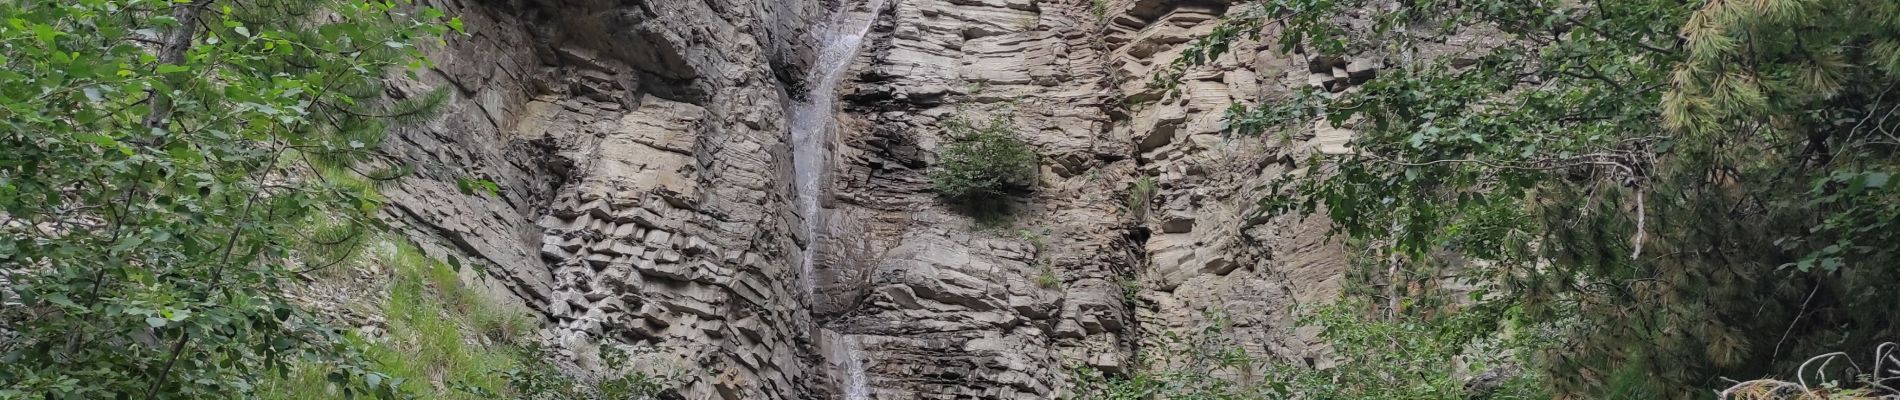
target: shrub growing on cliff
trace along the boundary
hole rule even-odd
[[[954,117],[945,122],[947,141],[940,151],[938,165],[929,175],[937,192],[952,200],[960,202],[991,202],[1008,194],[1033,188],[1036,176],[1037,156],[1033,148],[1015,133],[1013,120],[1007,117],[996,117],[980,125],[961,117]]]

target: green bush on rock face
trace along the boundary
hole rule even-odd
[[[947,142],[941,149],[939,163],[930,175],[935,190],[952,201],[989,201],[1006,194],[1034,188],[1037,169],[1037,156],[1034,149],[1014,132],[1013,120],[1007,117],[993,118],[981,126],[961,117],[954,117],[946,122]]]

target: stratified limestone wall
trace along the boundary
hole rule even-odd
[[[1208,310],[1225,312],[1233,323],[1225,333],[1257,354],[1292,360],[1324,357],[1312,331],[1294,329],[1291,306],[1334,297],[1345,255],[1325,240],[1323,220],[1247,219],[1264,183],[1289,172],[1292,161],[1317,151],[1344,151],[1344,130],[1305,131],[1288,140],[1223,136],[1222,116],[1231,103],[1252,104],[1310,84],[1343,90],[1361,80],[1332,77],[1335,60],[1316,60],[1253,43],[1208,67],[1192,69],[1175,93],[1148,86],[1151,76],[1173,61],[1190,40],[1211,30],[1230,9],[1224,1],[1111,1],[1100,16],[1088,0],[902,0],[894,5],[846,91],[848,132],[842,138],[830,203],[847,226],[865,231],[853,254],[834,254],[830,266],[855,269],[831,291],[856,296],[844,309],[820,312],[822,323],[858,337],[870,354],[866,363],[880,398],[1053,398],[1067,387],[1067,366],[1086,365],[1113,372],[1130,367],[1136,350],[1161,332],[1198,330]],[[943,137],[943,122],[958,115],[981,120],[994,115],[1009,115],[1042,157],[1041,188],[1022,202],[1009,228],[986,227],[943,204],[930,190],[927,174]],[[1127,211],[1129,187],[1142,176],[1154,179],[1160,188],[1146,213]],[[1034,280],[1046,267],[1062,284],[1041,288]],[[1349,65],[1361,74],[1376,72],[1377,64],[1367,60]],[[1325,69],[1326,78],[1310,82],[1316,69]]]
[[[1143,246],[1148,263],[1142,274],[1144,336],[1198,331],[1211,311],[1231,321],[1222,333],[1254,354],[1291,360],[1322,358],[1315,331],[1295,329],[1294,305],[1331,300],[1336,293],[1346,258],[1336,244],[1326,243],[1324,218],[1253,219],[1257,201],[1269,194],[1260,189],[1290,172],[1294,160],[1304,160],[1315,151],[1343,151],[1344,132],[1297,132],[1291,137],[1248,137],[1225,134],[1223,117],[1231,103],[1252,104],[1278,99],[1308,83],[1308,58],[1264,43],[1238,42],[1229,53],[1206,66],[1188,69],[1174,92],[1148,85],[1152,76],[1169,67],[1193,39],[1211,31],[1224,15],[1243,12],[1245,5],[1162,0],[1114,1],[1104,28],[1113,53],[1118,88],[1130,99],[1125,108],[1129,118],[1116,127],[1135,141],[1143,175],[1153,177],[1159,189],[1144,225],[1153,235]],[[1321,86],[1331,84],[1331,66]],[[1278,39],[1266,31],[1269,43]]]
[[[1261,354],[1296,359],[1320,356],[1313,334],[1293,329],[1288,307],[1334,296],[1344,259],[1318,220],[1247,219],[1263,185],[1311,152],[1345,152],[1343,129],[1313,129],[1289,139],[1223,137],[1220,119],[1228,104],[1264,101],[1306,84],[1345,91],[1379,65],[1371,60],[1316,60],[1252,44],[1208,67],[1193,69],[1175,94],[1146,86],[1150,76],[1231,11],[1225,1],[1115,0],[1098,16],[1092,0],[890,0],[839,93],[799,93],[813,58],[812,29],[837,9],[857,6],[855,0],[437,0],[438,5],[463,17],[470,32],[433,53],[438,68],[398,89],[407,94],[448,86],[458,95],[442,119],[394,137],[386,149],[419,167],[416,176],[388,189],[390,219],[433,253],[485,267],[469,277],[502,298],[513,298],[546,318],[544,337],[576,371],[593,370],[600,345],[630,348],[640,369],[688,376],[679,393],[689,399],[838,399],[839,343],[856,343],[875,399],[1050,399],[1064,393],[1071,364],[1122,372],[1153,334],[1198,327],[1205,309],[1222,310],[1235,322],[1227,333]],[[1042,157],[1039,189],[1020,200],[1009,227],[985,226],[938,200],[926,177],[950,117],[1010,116]],[[790,179],[788,104],[804,95],[842,97],[819,238],[802,237]],[[815,300],[802,295],[798,249],[806,240],[820,240]],[[1127,210],[1129,187],[1141,177],[1154,178],[1160,189],[1146,213]],[[457,184],[464,176],[493,180],[503,188],[499,195],[466,194]]]
[[[1064,366],[1076,359],[1118,369],[1133,351],[1133,315],[1117,282],[1140,262],[1132,223],[1118,208],[1121,188],[1136,171],[1128,141],[1109,136],[1116,99],[1108,82],[1098,34],[1085,2],[900,0],[888,9],[843,91],[846,107],[831,189],[834,226],[861,230],[860,241],[832,247],[856,250],[849,254],[828,254],[826,266],[855,270],[827,284],[833,293],[853,294],[840,308],[819,313],[826,326],[854,337],[865,349],[867,371],[877,399],[937,398],[1042,399],[1057,397],[1068,374]],[[1044,158],[1041,189],[1022,203],[1009,227],[986,227],[940,202],[926,177],[943,137],[942,123],[959,116],[981,121],[997,115],[1011,116]],[[1059,284],[1038,284],[1037,277],[1053,273]]]
[[[818,363],[809,343],[810,318],[796,291],[794,216],[790,211],[785,106],[812,55],[808,29],[829,12],[818,3],[771,0],[649,1],[565,0],[441,0],[437,5],[464,19],[469,35],[451,38],[447,47],[431,52],[438,67],[400,89],[408,94],[448,86],[457,96],[442,119],[392,138],[386,149],[419,167],[416,175],[388,189],[390,219],[433,252],[485,267],[485,274],[469,276],[502,298],[515,298],[547,319],[542,339],[554,346],[556,359],[587,372],[597,366],[596,347],[610,345],[630,349],[634,365],[651,373],[681,372],[688,377],[678,392],[688,399],[798,399],[811,390]],[[456,183],[465,177],[494,180],[501,188],[499,195],[465,194]]]

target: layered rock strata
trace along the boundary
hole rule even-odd
[[[1310,153],[1345,151],[1346,130],[1324,126],[1267,139],[1223,135],[1221,119],[1229,104],[1271,101],[1303,85],[1347,91],[1381,66],[1381,60],[1322,60],[1252,43],[1207,67],[1192,69],[1174,90],[1148,86],[1150,76],[1235,10],[1223,1],[1151,0],[627,1],[583,0],[440,0],[437,4],[461,15],[471,33],[434,52],[437,69],[398,89],[407,94],[448,87],[458,95],[442,119],[393,137],[387,150],[419,167],[414,178],[388,189],[390,219],[432,253],[484,267],[469,279],[542,315],[557,358],[583,371],[596,369],[595,347],[627,348],[649,373],[685,375],[677,394],[688,399],[846,398],[853,379],[862,379],[865,397],[881,399],[1049,399],[1064,395],[1071,365],[1126,372],[1152,335],[1204,325],[1209,309],[1227,314],[1227,335],[1259,354],[1289,359],[1324,359],[1313,333],[1294,329],[1289,307],[1332,297],[1345,257],[1325,240],[1322,221],[1253,216],[1261,186]],[[927,179],[948,120],[1009,117],[1042,158],[1037,191],[1014,198],[1008,222],[980,219],[936,197]],[[788,110],[809,96],[841,96],[816,198],[819,212],[798,210]],[[880,15],[839,88],[804,94],[817,52],[815,26],[840,9]],[[492,180],[500,193],[463,190],[470,179]],[[1130,199],[1144,177],[1156,183],[1152,198]]]
[[[1292,161],[1317,152],[1344,152],[1348,131],[1327,126],[1269,138],[1226,136],[1222,119],[1229,106],[1276,99],[1310,84],[1332,92],[1348,90],[1376,73],[1380,61],[1319,59],[1252,42],[1206,67],[1189,69],[1180,86],[1150,86],[1151,77],[1178,58],[1188,43],[1239,10],[1218,1],[983,1],[909,0],[897,3],[863,60],[855,84],[846,88],[847,117],[857,129],[843,138],[831,205],[864,229],[854,254],[834,256],[855,280],[827,283],[856,298],[819,314],[827,324],[862,339],[880,398],[1050,398],[1061,395],[1073,365],[1123,373],[1139,350],[1167,351],[1141,338],[1195,331],[1224,313],[1223,335],[1259,356],[1323,364],[1325,352],[1313,330],[1294,329],[1293,306],[1334,297],[1345,259],[1318,219],[1258,217],[1254,205],[1265,183],[1292,172]],[[1006,115],[1043,158],[1038,192],[1017,199],[1014,216],[1005,227],[988,226],[932,194],[927,175],[950,118],[982,119]],[[1154,196],[1135,201],[1135,181],[1154,181]],[[1050,273],[1059,284],[1037,284]]]
[[[633,365],[649,374],[683,376],[676,393],[688,399],[798,399],[813,391],[816,360],[809,338],[811,324],[797,290],[795,216],[789,207],[786,109],[813,55],[808,28],[828,13],[819,3],[766,0],[655,1],[555,0],[443,0],[435,4],[462,18],[468,31],[431,54],[437,67],[399,89],[407,94],[448,87],[455,95],[444,116],[422,128],[402,131],[390,140],[387,150],[418,168],[413,177],[386,190],[391,220],[436,255],[458,258],[487,272],[470,278],[505,299],[516,299],[545,318],[544,336],[558,360],[580,371],[598,370],[595,348],[614,345],[630,351]],[[499,193],[464,190],[471,179],[498,183]]]

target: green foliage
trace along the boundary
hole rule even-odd
[[[380,306],[389,323],[386,338],[372,342],[351,337],[351,344],[363,349],[379,371],[403,382],[395,384],[403,395],[425,398],[474,399],[460,392],[439,389],[442,382],[497,391],[508,389],[508,380],[496,372],[515,369],[540,361],[521,357],[515,345],[535,328],[536,321],[527,315],[503,309],[462,284],[457,274],[449,266],[428,257],[411,245],[386,239],[371,241],[374,257],[364,260],[393,270],[389,298]],[[323,370],[309,365],[295,365],[285,375],[260,383],[258,397],[264,399],[326,399],[338,396],[336,387],[322,378]],[[470,343],[493,343],[478,347]]]
[[[1323,327],[1322,338],[1332,345],[1337,366],[1322,369],[1290,360],[1258,359],[1223,333],[1231,323],[1221,314],[1212,311],[1201,329],[1194,332],[1167,332],[1159,336],[1131,373],[1113,376],[1084,367],[1072,369],[1074,392],[1067,399],[1384,399],[1459,400],[1472,398],[1459,375],[1477,375],[1492,369],[1509,370],[1508,353],[1531,344],[1491,338],[1500,320],[1497,313],[1469,313],[1435,317],[1403,317],[1387,320],[1365,315],[1366,304],[1347,301],[1317,309],[1302,320],[1303,325]],[[1506,375],[1482,395],[1489,399],[1549,399],[1540,376],[1533,374]],[[1462,356],[1467,364],[1461,367],[1449,361]]]
[[[938,165],[930,172],[931,181],[938,193],[953,200],[969,203],[995,202],[1011,193],[1034,189],[1037,171],[1037,156],[1033,147],[1017,136],[1013,120],[1007,117],[996,117],[981,126],[959,116],[944,121],[946,143],[940,148]]]
[[[1321,55],[1414,54],[1437,38],[1478,27],[1495,28],[1515,39],[1457,57],[1415,59],[1385,70],[1355,93],[1308,91],[1283,102],[1229,110],[1229,126],[1239,135],[1294,128],[1319,117],[1355,130],[1352,154],[1303,160],[1310,173],[1280,180],[1262,210],[1272,213],[1325,213],[1335,224],[1334,234],[1374,244],[1412,275],[1437,277],[1430,255],[1450,250],[1474,260],[1456,274],[1497,286],[1483,301],[1522,310],[1528,320],[1555,326],[1561,342],[1538,357],[1559,392],[1593,398],[1638,394],[1647,398],[1687,398],[1716,387],[1718,376],[1764,376],[1823,348],[1872,347],[1873,341],[1900,336],[1887,311],[1900,297],[1887,283],[1900,281],[1895,259],[1900,192],[1892,183],[1900,119],[1888,119],[1899,107],[1900,3],[1878,0],[1659,1],[1419,1],[1389,10],[1362,0],[1275,0],[1191,44],[1179,63],[1156,79],[1162,86],[1274,23],[1282,44]],[[1332,18],[1346,10],[1379,10],[1358,28]]]
[[[412,246],[400,245],[387,259],[396,276],[384,307],[390,341],[378,344],[371,353],[375,361],[393,375],[407,377],[414,383],[408,389],[431,398],[444,398],[450,393],[436,389],[430,382],[458,382],[500,390],[505,384],[492,373],[537,361],[518,358],[507,350],[534,327],[534,321],[519,313],[507,311],[490,304],[482,295],[464,287],[457,274],[448,265],[429,258]],[[493,334],[485,340],[495,342],[496,346],[471,346],[473,334]]]
[[[390,268],[393,273],[388,299],[380,305],[388,323],[388,330],[380,340],[363,340],[351,335],[347,342],[363,350],[381,372],[391,376],[400,396],[433,399],[649,399],[669,390],[678,380],[674,377],[656,377],[635,372],[598,379],[577,379],[561,372],[546,361],[547,357],[530,335],[539,321],[521,311],[506,309],[464,285],[456,268],[427,256],[411,245],[381,238],[370,244],[378,250],[368,262]],[[283,375],[261,382],[257,395],[265,400],[329,399],[338,397],[337,386],[324,379],[324,369],[296,364]],[[607,347],[603,357],[610,368],[617,370],[626,365],[627,355]]]
[[[1151,207],[1151,203],[1158,190],[1158,184],[1155,178],[1148,176],[1141,176],[1131,186],[1125,204],[1125,208],[1129,214],[1138,220],[1145,219]]]
[[[1208,321],[1199,330],[1190,332],[1168,331],[1156,336],[1143,350],[1126,373],[1112,374],[1084,366],[1070,368],[1070,382],[1075,385],[1064,399],[1114,400],[1177,399],[1244,399],[1267,398],[1270,390],[1261,380],[1262,367],[1270,365],[1254,358],[1223,334],[1229,323],[1221,313],[1208,311]]]
[[[1097,18],[1105,17],[1108,12],[1109,4],[1110,0],[1092,0],[1091,11]]]
[[[1121,293],[1126,304],[1133,305],[1140,303],[1140,296],[1143,290],[1140,279],[1132,278],[1121,278],[1116,282],[1121,289]]]
[[[507,370],[500,373],[508,382],[508,398],[524,400],[637,400],[656,399],[668,395],[681,378],[677,376],[659,377],[640,372],[622,373],[594,379],[577,379],[562,373],[547,363],[531,363],[518,368]],[[616,348],[603,348],[604,367],[611,371],[621,370],[625,366],[628,356]],[[455,389],[479,398],[494,398],[500,394],[481,387],[466,385],[456,385]],[[538,360],[546,358],[538,347],[526,347],[524,351],[523,359]]]
[[[1038,287],[1046,289],[1057,288],[1061,286],[1062,282],[1060,278],[1055,271],[1052,263],[1045,261],[1039,263],[1039,273],[1035,278],[1035,282]]]
[[[1290,369],[1281,371],[1289,379],[1269,384],[1275,392],[1300,398],[1370,399],[1466,399],[1469,394],[1459,375],[1477,375],[1494,370],[1505,371],[1513,369],[1511,358],[1518,351],[1532,347],[1536,337],[1515,337],[1528,332],[1500,332],[1501,313],[1489,309],[1435,316],[1401,315],[1389,318],[1371,318],[1360,310],[1372,309],[1366,304],[1347,301],[1321,309],[1305,319],[1304,324],[1324,327],[1323,336],[1342,360],[1337,367],[1322,370]],[[1507,375],[1488,392],[1489,399],[1548,399],[1541,377],[1533,371],[1522,375]],[[1465,363],[1462,369],[1451,361],[1460,359]]]
[[[374,229],[379,199],[356,181],[331,181],[324,176],[346,171],[371,182],[392,179],[402,171],[374,150],[390,126],[424,118],[447,94],[390,99],[381,80],[385,70],[426,65],[415,44],[447,32],[441,12],[398,2],[350,0],[267,0],[239,2],[144,0],[0,2],[0,148],[0,242],[0,269],[16,271],[10,288],[24,306],[0,308],[0,323],[12,336],[0,339],[0,398],[229,398],[250,395],[263,374],[294,364],[325,366],[324,379],[338,384],[344,394],[395,397],[405,381],[372,370],[344,336],[289,301],[282,290],[308,272],[348,257],[363,231]]]
[[[1035,252],[1039,255],[1044,251],[1047,246],[1047,236],[1042,232],[1030,229],[1019,229],[1017,233],[1020,238],[1030,244]]]

